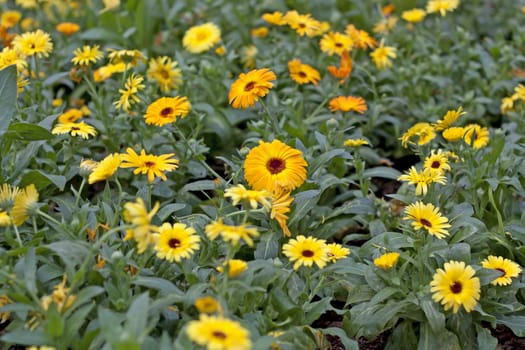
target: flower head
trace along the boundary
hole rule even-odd
[[[118,153],[114,153],[107,156],[96,165],[89,176],[88,181],[89,185],[99,181],[105,180],[112,176],[116,172],[120,165],[121,161],[120,155]]]
[[[232,199],[232,204],[235,206],[242,202],[248,204],[252,209],[256,209],[259,203],[260,204],[269,211],[273,205],[270,201],[272,195],[269,191],[265,190],[258,191],[246,189],[242,184],[239,184],[226,189],[224,197],[228,197]]]
[[[35,55],[39,58],[43,56],[47,58],[53,49],[53,44],[51,40],[51,36],[47,33],[39,29],[33,32],[27,32],[16,36],[13,41],[13,47],[21,52],[27,56],[31,56]]]
[[[353,63],[348,51],[346,51],[341,55],[340,60],[340,64],[339,68],[335,66],[328,66],[327,68],[330,74],[334,77],[341,80],[340,81],[341,85],[349,76],[352,71],[353,67]]]
[[[95,63],[103,58],[103,53],[99,49],[99,45],[90,46],[85,44],[82,48],[78,48],[74,50],[74,56],[71,60],[72,63],[79,66],[88,66]]]
[[[200,237],[196,233],[194,229],[181,223],[172,224],[168,223],[165,223],[158,228],[158,238],[155,246],[156,256],[162,259],[164,259],[170,262],[179,262],[183,259],[190,258],[193,253],[200,248],[199,247]]]
[[[14,204],[14,201],[20,191],[20,189],[16,186],[12,186],[6,183],[5,183],[0,186],[0,208],[2,209],[6,209],[10,207]]]
[[[330,32],[325,34],[320,41],[320,46],[321,50],[331,56],[332,54],[342,55],[343,53],[351,50],[354,43],[351,37],[345,34],[337,32]]]
[[[447,229],[452,226],[448,223],[448,219],[440,214],[439,208],[430,203],[426,204],[420,201],[411,204],[404,209],[407,216],[402,219],[407,220],[413,220],[412,225],[414,229],[418,230],[423,228],[427,230],[429,234],[433,235],[439,239],[442,239],[450,234]]]
[[[57,118],[58,122],[63,124],[67,123],[71,123],[75,122],[83,116],[83,112],[79,109],[75,108],[71,108],[63,113]]]
[[[290,196],[290,192],[282,190],[277,192],[273,195],[271,212],[270,217],[275,220],[276,220],[280,227],[283,232],[284,236],[290,237],[291,233],[287,225],[288,218],[287,214],[291,211],[290,207],[292,202],[293,202],[294,198]]]
[[[401,140],[403,147],[407,147],[409,143],[413,144],[416,143],[419,145],[424,145],[428,143],[435,138],[436,134],[432,125],[428,123],[421,122],[416,124],[410,128],[402,135]]]
[[[13,206],[11,210],[11,216],[13,223],[17,226],[21,225],[28,219],[32,212],[34,210],[39,198],[39,194],[34,184],[31,184],[18,192],[15,197]]]
[[[142,52],[138,50],[125,50],[127,49],[119,50],[110,48],[108,51],[108,58],[111,64],[116,64],[123,63],[128,66],[133,66],[133,67],[137,66],[139,62],[145,62],[146,58]]]
[[[399,259],[400,255],[399,253],[395,252],[390,252],[382,255],[377,258],[374,259],[374,265],[375,265],[380,268],[386,270],[386,269],[390,269],[396,265]]]
[[[46,295],[41,298],[41,305],[44,310],[48,310],[51,303],[55,303],[57,310],[61,312],[66,310],[73,304],[76,299],[76,295],[70,293],[70,288],[65,287],[67,280],[65,274],[62,281],[60,284],[54,286],[54,290],[50,295]]]
[[[221,37],[221,32],[219,27],[213,23],[209,22],[201,25],[194,26],[187,30],[183,38],[183,45],[185,49],[192,53],[201,53],[208,50],[220,41]]]
[[[350,147],[359,147],[367,145],[369,145],[369,143],[367,140],[360,138],[356,139],[348,139],[344,141],[344,145]]]
[[[132,148],[127,148],[126,153],[121,155],[122,162],[120,165],[121,168],[137,168],[132,172],[135,174],[147,174],[149,184],[153,182],[155,177],[159,177],[165,182],[167,178],[164,172],[172,171],[178,168],[179,160],[170,157],[174,156],[174,153],[159,155],[160,156],[154,155],[146,154],[144,149],[141,150],[140,155],[135,152]]]
[[[52,134],[71,134],[71,136],[80,136],[85,139],[87,139],[91,136],[96,136],[97,132],[96,132],[95,128],[83,122],[75,123],[77,122],[67,122],[65,123],[58,123],[52,130]]]
[[[426,11],[422,9],[418,8],[413,9],[402,12],[401,18],[410,23],[417,23],[422,21],[426,15]]]
[[[55,28],[57,31],[67,36],[71,36],[72,35],[80,30],[80,26],[78,24],[70,22],[62,22],[58,24],[57,24]]]
[[[499,286],[510,285],[512,282],[512,278],[517,277],[522,270],[520,266],[516,263],[511,260],[505,258],[500,256],[495,256],[490,255],[486,259],[482,261],[482,267],[488,269],[494,269],[500,271],[501,275],[490,282],[493,285],[501,285]]]
[[[169,123],[175,122],[179,118],[183,118],[187,116],[191,108],[191,105],[187,98],[183,96],[178,96],[174,97],[162,97],[156,100],[149,105],[144,116],[146,124],[152,124],[158,126],[162,126]]]
[[[239,77],[232,85],[229,92],[229,103],[235,108],[239,108],[244,109],[250,106],[254,106],[256,101],[261,97],[263,97],[267,95],[269,91],[273,86],[272,80],[276,80],[276,76],[273,72],[266,68],[261,69],[256,69],[246,73],[241,73]]]
[[[247,350],[251,349],[250,333],[239,323],[225,318],[221,316],[210,316],[205,314],[201,314],[198,320],[190,321],[186,328],[186,333],[191,340],[202,346],[205,346],[207,350]]]
[[[115,108],[124,110],[125,111],[129,111],[132,105],[141,101],[137,95],[139,91],[144,89],[145,85],[143,84],[144,78],[138,74],[132,73],[126,80],[124,87],[124,89],[119,89],[119,92],[121,95],[119,100],[114,102]]]
[[[368,110],[365,100],[361,97],[347,96],[337,96],[339,97],[332,98],[329,103],[329,107],[332,112],[339,111],[347,112],[350,111],[354,111],[360,114],[362,114]]]
[[[310,14],[300,14],[293,10],[287,12],[283,17],[283,21],[289,26],[293,29],[301,36],[305,36],[312,37],[316,35],[318,31],[321,26],[320,22],[313,18],[312,18]]]
[[[432,294],[432,298],[435,302],[439,302],[443,305],[445,310],[453,309],[453,313],[457,313],[462,305],[467,312],[471,312],[475,307],[480,297],[480,281],[478,277],[474,277],[475,271],[471,266],[467,265],[463,262],[454,261],[450,261],[444,264],[444,269],[437,269],[430,284]]]
[[[397,58],[396,48],[389,46],[384,46],[384,40],[381,40],[380,45],[375,50],[370,53],[372,60],[378,69],[384,69],[392,66],[392,62],[391,59]]]
[[[249,224],[233,225],[229,225],[223,224],[222,219],[213,222],[205,227],[205,232],[208,238],[214,240],[220,235],[225,241],[229,241],[236,245],[242,238],[249,247],[253,246],[253,242],[252,237],[257,237],[260,235],[255,227],[249,227]]]
[[[338,260],[345,258],[350,254],[350,250],[337,243],[329,243],[331,244],[327,244],[328,250],[328,251],[327,255],[330,262],[335,262]]]
[[[434,182],[442,184],[446,184],[446,177],[442,174],[438,172],[435,172],[425,167],[420,173],[413,165],[408,171],[408,172],[398,177],[398,181],[406,181],[410,184],[416,185],[416,190],[415,192],[416,196],[422,195],[426,195],[428,190],[428,186]]]
[[[148,79],[153,80],[159,85],[160,89],[163,93],[168,93],[172,90],[177,88],[182,82],[182,75],[180,69],[176,68],[178,63],[177,61],[172,61],[172,59],[167,56],[161,56],[150,60],[147,72]]]
[[[357,29],[354,25],[350,24],[345,27],[345,32],[353,41],[353,46],[362,50],[365,50],[369,48],[373,48],[377,46],[377,41],[372,37],[371,37],[369,33],[363,30]]]
[[[222,274],[225,270],[226,266],[228,270],[228,277],[230,278],[234,278],[238,276],[248,268],[248,266],[247,262],[239,259],[232,259],[227,262],[226,262],[221,266],[217,267],[217,271],[221,272]]]
[[[433,125],[436,131],[440,131],[444,130],[448,128],[461,116],[467,113],[461,109],[463,108],[461,106],[456,110],[449,110],[445,115],[442,120],[438,120],[437,123]]]
[[[4,28],[11,28],[15,26],[20,20],[22,16],[22,15],[19,11],[15,11],[11,10],[12,11],[6,11],[2,12],[2,14],[0,18],[0,26]]]
[[[307,237],[300,235],[295,239],[290,239],[283,247],[283,254],[289,258],[291,262],[295,262],[293,267],[295,271],[302,265],[310,267],[315,263],[320,268],[324,268],[330,259],[328,255],[329,249],[326,244],[325,240],[319,239],[312,237]]]
[[[128,202],[124,204],[124,208],[123,217],[124,221],[132,225],[132,227],[127,233],[125,240],[133,239],[137,242],[139,255],[147,249],[149,245],[155,244],[157,240],[158,227],[150,223],[160,206],[157,202],[150,212],[148,212],[143,200],[139,197],[135,202]]]
[[[298,84],[306,84],[310,83],[314,85],[318,85],[317,84],[321,78],[319,72],[314,68],[309,65],[303,63],[298,59],[294,59],[288,62],[288,68],[290,73],[290,77]]]
[[[440,12],[441,16],[445,16],[447,12],[451,12],[457,8],[459,4],[460,0],[429,0],[427,4],[427,8],[426,9],[428,13],[431,13]]]
[[[278,11],[276,11],[272,13],[266,13],[262,15],[262,19],[268,23],[274,25],[283,25],[287,23],[283,19],[283,13]]]
[[[451,127],[444,130],[443,130],[442,134],[443,138],[449,142],[456,142],[462,139],[464,134],[465,134],[465,129],[462,127]]]
[[[470,124],[464,127],[465,132],[463,136],[464,141],[475,149],[479,149],[485,147],[489,142],[490,135],[488,129],[477,124]]]
[[[432,150],[430,155],[425,158],[424,163],[424,168],[430,169],[431,171],[435,171],[441,173],[452,170],[449,163],[449,155],[441,150],[436,151]]]
[[[200,313],[211,314],[216,312],[221,309],[220,303],[214,298],[210,296],[205,296],[203,297],[197,298],[194,303],[195,306]]]

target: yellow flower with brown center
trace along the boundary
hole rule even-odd
[[[378,69],[383,69],[391,67],[392,63],[391,59],[397,58],[396,48],[389,46],[384,46],[384,40],[381,40],[380,45],[375,50],[370,53],[372,60]]]
[[[78,24],[71,22],[62,22],[58,24],[57,24],[55,28],[59,32],[67,36],[71,36],[72,35],[80,30],[80,26]]]
[[[426,11],[422,9],[418,8],[414,8],[414,9],[404,11],[401,16],[401,18],[410,23],[417,23],[422,21],[426,15]]]
[[[360,138],[356,139],[348,139],[344,141],[344,145],[350,147],[360,147],[365,145],[369,145],[369,143],[367,140]]]
[[[219,302],[214,298],[210,296],[205,296],[203,297],[197,298],[194,303],[195,306],[199,312],[199,313],[212,314],[222,309]]]
[[[311,37],[315,36],[321,26],[321,23],[313,18],[312,18],[310,14],[300,14],[294,10],[292,11],[288,11],[283,17],[283,21],[294,30],[301,36],[305,36]]]
[[[306,179],[306,169],[307,163],[302,156],[302,152],[285,144],[279,140],[275,140],[270,143],[260,141],[258,146],[252,148],[246,157],[244,164],[244,174],[247,181],[254,190],[267,190],[271,192],[277,192],[281,190],[287,191],[291,191],[303,184]]]
[[[511,260],[505,258],[501,256],[495,256],[491,255],[482,261],[482,267],[488,269],[493,269],[502,272],[500,276],[491,281],[491,285],[501,285],[499,286],[511,285],[513,277],[518,277],[522,270],[520,266],[516,263]]]
[[[174,97],[162,97],[156,100],[149,105],[144,116],[146,124],[150,124],[158,126],[162,126],[169,123],[175,122],[179,118],[183,118],[187,116],[191,108],[191,105],[187,98],[183,96],[178,96]]]
[[[327,244],[328,250],[327,256],[328,256],[329,261],[333,263],[337,261],[338,260],[345,258],[350,254],[350,250],[337,243],[329,243],[331,244]]]
[[[189,338],[196,343],[204,347],[208,350],[250,350],[252,345],[250,338],[250,333],[237,322],[220,316],[210,316],[205,314],[201,314],[198,320],[190,321],[186,328],[186,332]]]
[[[75,122],[83,116],[83,112],[79,109],[75,108],[71,108],[63,113],[57,118],[58,122],[63,124],[67,123],[71,123]]]
[[[172,158],[174,155],[173,153],[158,155],[146,154],[144,149],[141,150],[140,155],[135,152],[132,148],[127,148],[126,153],[120,155],[122,163],[120,165],[121,168],[137,168],[132,172],[135,174],[147,174],[148,182],[152,183],[156,177],[160,177],[164,181],[168,180],[164,172],[172,171],[178,168],[179,160]]]
[[[109,178],[116,172],[120,165],[121,161],[120,155],[118,153],[114,153],[107,156],[96,165],[93,169],[91,173],[88,178],[88,183],[92,184],[99,181],[105,180]]]
[[[409,170],[402,175],[398,177],[398,181],[406,181],[410,184],[416,185],[416,190],[415,192],[416,196],[426,195],[428,191],[428,186],[433,183],[446,184],[446,177],[441,173],[433,171],[425,167],[420,173],[413,165]]]
[[[290,192],[282,190],[277,192],[273,195],[271,211],[270,215],[271,219],[276,220],[280,227],[283,232],[284,236],[290,237],[291,233],[287,225],[288,218],[287,214],[291,211],[290,207],[292,202],[293,202],[294,198],[290,196]]]
[[[278,25],[278,26],[286,24],[286,21],[283,20],[283,13],[278,11],[276,11],[272,13],[266,13],[262,15],[262,19],[268,23],[274,25]]]
[[[14,199],[14,203],[11,212],[11,216],[13,223],[17,226],[22,225],[37,208],[37,203],[39,198],[39,194],[34,184],[32,184],[19,191]]]
[[[345,52],[350,51],[354,43],[351,37],[345,34],[337,32],[330,32],[322,36],[320,42],[320,46],[321,50],[331,56],[331,55],[336,54],[340,56]]]
[[[395,252],[390,252],[388,253],[382,254],[382,255],[374,259],[374,265],[380,268],[385,270],[393,268],[397,263],[399,259],[400,255],[399,253]]]
[[[72,136],[80,136],[84,139],[88,139],[90,135],[91,136],[96,136],[97,132],[96,132],[95,128],[83,122],[76,123],[74,122],[69,122],[65,123],[58,123],[52,130],[52,134],[68,134],[68,133]]]
[[[435,171],[442,174],[446,172],[452,170],[448,161],[448,154],[439,149],[436,153],[433,149],[430,155],[424,159],[424,168],[430,169],[431,171]]]
[[[196,233],[194,229],[181,223],[169,224],[171,223],[165,223],[158,228],[158,236],[155,247],[156,255],[159,258],[172,262],[179,262],[183,259],[189,259],[199,248],[200,237]]]
[[[462,139],[463,139],[463,135],[465,134],[465,129],[462,127],[451,127],[444,130],[443,130],[442,134],[443,138],[449,142],[456,142]]]
[[[470,124],[464,127],[465,132],[463,136],[464,141],[470,146],[471,146],[475,149],[479,149],[485,147],[489,142],[489,131],[486,127],[482,127],[477,124]]]
[[[428,13],[431,13],[440,12],[441,16],[445,16],[447,12],[451,12],[455,10],[459,5],[460,0],[429,0],[427,4],[427,8],[426,9]]]
[[[413,220],[412,225],[415,230],[426,229],[428,233],[435,236],[439,239],[449,236],[448,228],[452,226],[448,223],[448,219],[440,214],[439,208],[430,203],[426,204],[420,201],[411,204],[404,209],[407,216],[402,219],[407,220]]]
[[[296,83],[301,84],[306,84],[310,83],[316,86],[320,79],[321,79],[320,74],[316,69],[311,66],[307,64],[303,64],[299,59],[294,59],[288,62],[288,67],[291,79],[295,81]]]
[[[27,32],[16,36],[13,41],[13,47],[21,52],[27,56],[48,57],[53,49],[53,44],[51,40],[51,36],[47,33],[39,29],[35,30],[37,31],[31,32]]]
[[[235,108],[239,108],[244,109],[255,105],[255,103],[259,98],[267,95],[269,91],[273,86],[272,80],[276,80],[276,76],[273,72],[266,68],[261,69],[256,69],[246,73],[241,73],[238,78],[231,86],[229,93],[229,103]]]
[[[332,112],[339,111],[346,112],[350,111],[354,111],[360,114],[362,114],[368,110],[365,100],[361,97],[349,96],[337,96],[339,97],[332,98],[329,103],[329,108]]]
[[[247,262],[239,259],[231,259],[223,264],[223,266],[216,267],[218,272],[223,273],[227,267],[228,273],[228,277],[230,278],[234,278],[238,276],[244,272],[248,267],[248,266]]]
[[[237,244],[241,239],[245,241],[248,246],[253,247],[253,242],[252,237],[257,237],[260,235],[255,227],[249,227],[249,224],[234,225],[230,225],[224,224],[221,218],[217,219],[219,220],[213,222],[205,227],[205,232],[208,238],[212,240],[216,239],[220,235],[225,241],[232,242],[232,244]]]
[[[406,131],[401,138],[402,146],[406,148],[410,142],[411,145],[415,143],[418,145],[424,145],[428,143],[435,138],[436,134],[435,133],[434,128],[431,124],[423,122],[419,122],[421,123],[417,123]]]
[[[450,261],[444,264],[444,269],[439,268],[434,275],[430,285],[431,286],[432,298],[435,302],[440,302],[444,307],[445,311],[451,309],[455,315],[462,305],[466,312],[471,312],[475,307],[480,297],[480,281],[478,277],[474,277],[475,271],[471,266],[467,265],[463,262],[454,261]]]
[[[83,66],[87,67],[95,63],[103,58],[103,53],[99,49],[99,45],[90,46],[85,44],[82,48],[78,48],[73,51],[74,57],[70,60],[74,65]]]
[[[362,50],[370,49],[377,46],[377,40],[371,37],[369,33],[363,30],[357,29],[354,25],[350,24],[345,27],[345,34],[349,36],[353,41],[353,46]]]
[[[271,209],[272,205],[271,201],[272,195],[269,191],[265,190],[260,191],[250,190],[246,189],[242,184],[238,184],[227,189],[225,191],[224,197],[232,199],[232,205],[237,205],[242,202],[249,205],[253,209],[257,209],[259,203],[260,204],[268,211]]]
[[[295,262],[293,268],[295,271],[301,266],[311,267],[315,263],[320,268],[324,268],[329,261],[329,249],[326,244],[325,240],[319,239],[312,237],[306,237],[303,235],[299,235],[294,239],[290,239],[287,243],[282,246],[283,254],[289,258],[291,262]]]
[[[20,20],[22,16],[22,14],[18,11],[10,10],[12,11],[6,11],[2,12],[2,14],[0,18],[0,26],[4,27],[5,28],[11,28],[15,26]]]
[[[444,130],[448,128],[455,122],[456,122],[459,117],[467,113],[461,109],[463,108],[461,106],[456,110],[449,110],[445,115],[442,120],[438,120],[436,124],[433,125],[436,131],[440,131]]]
[[[123,218],[125,222],[131,224],[132,228],[128,230],[124,240],[134,239],[137,243],[137,252],[141,254],[151,245],[156,243],[157,237],[158,227],[151,224],[151,220],[159,209],[160,205],[156,203],[149,213],[143,200],[139,197],[135,202],[125,202],[124,207]]]
[[[194,26],[187,30],[183,38],[183,45],[185,49],[192,53],[201,53],[207,51],[219,42],[221,38],[221,32],[219,27],[213,23],[209,22],[201,25]]]
[[[181,70],[177,68],[178,62],[173,60],[167,56],[162,56],[150,60],[148,69],[147,74],[148,79],[153,80],[158,84],[160,88],[163,93],[168,93],[172,90],[177,88],[182,82],[182,77]]]

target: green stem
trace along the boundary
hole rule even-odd
[[[283,131],[280,126],[277,119],[273,113],[270,110],[266,104],[263,99],[259,100],[264,109],[266,113],[262,115],[266,117],[267,122],[272,126],[273,132],[277,135],[282,135]]]
[[[18,242],[21,248],[22,247],[23,247],[22,241],[17,227],[16,224],[13,224],[13,226],[16,236]]]
[[[63,224],[51,216],[46,213],[42,212],[39,208],[37,211],[37,214],[54,223],[59,226]]]
[[[86,177],[83,177],[83,178],[78,191],[77,194],[75,201],[75,208],[78,207],[80,201],[81,193],[86,182]]]

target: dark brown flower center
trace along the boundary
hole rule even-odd
[[[432,168],[436,169],[440,167],[441,163],[438,161],[433,161],[431,165]]]
[[[335,47],[341,48],[342,46],[343,48],[343,44],[338,42],[336,44],[335,42]]]
[[[277,174],[284,170],[286,165],[285,161],[279,158],[272,158],[267,162],[266,166],[268,170],[271,174]]]
[[[506,271],[505,270],[500,268],[496,268],[496,270],[500,271],[502,273],[500,277],[504,277],[506,275]]]
[[[163,69],[164,70],[161,70],[159,74],[160,74],[160,76],[164,79],[168,79],[170,76],[168,71]]]
[[[181,244],[180,240],[179,240],[175,238],[171,238],[168,242],[169,247],[173,249],[179,248]]]
[[[432,227],[432,223],[429,221],[423,218],[421,218],[420,221],[421,224],[427,227]]]
[[[314,256],[314,252],[310,250],[303,250],[302,253],[303,256],[309,258],[313,257]]]
[[[227,336],[224,332],[218,331],[213,331],[212,335],[216,338],[218,338],[222,340],[227,338]]]
[[[155,163],[150,161],[147,161],[143,164],[147,167],[150,168],[155,166]]]
[[[72,129],[70,130],[74,131],[78,131],[81,129],[78,127],[74,126],[70,128]]]
[[[160,113],[161,117],[167,117],[173,113],[173,108],[169,107],[166,107],[162,109]]]
[[[305,72],[301,71],[297,74],[302,78],[306,78],[307,76],[307,74]]]
[[[247,83],[244,88],[245,91],[247,92],[252,90],[255,86],[255,82],[251,81],[252,82]]]
[[[451,292],[455,294],[459,294],[462,290],[462,284],[460,282],[456,281],[455,281],[453,285],[450,286],[450,288]]]
[[[298,23],[298,27],[302,28],[306,28],[308,26],[304,23]]]

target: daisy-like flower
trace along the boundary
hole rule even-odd
[[[430,285],[431,286],[432,298],[435,302],[439,302],[443,305],[445,310],[453,309],[453,313],[457,313],[462,305],[466,311],[470,312],[474,309],[480,297],[480,281],[478,277],[474,277],[475,271],[471,266],[467,265],[463,262],[454,261],[450,261],[444,264],[444,269],[439,268],[434,275]]]
[[[222,222],[222,218],[217,221],[215,221],[205,227],[205,232],[208,238],[212,240],[216,239],[220,235],[225,241],[229,241],[233,244],[237,244],[242,238],[248,246],[253,247],[253,242],[252,237],[257,237],[260,235],[255,227],[249,227],[249,224],[242,224],[237,226],[233,225],[227,225]]]
[[[461,106],[456,110],[449,110],[445,115],[442,120],[438,120],[436,124],[433,125],[436,131],[440,131],[444,130],[448,128],[455,122],[456,122],[459,117],[467,113],[461,109],[463,108]]]
[[[34,184],[31,184],[18,192],[15,197],[13,206],[11,210],[11,214],[12,222],[17,226],[22,225],[29,217],[36,208],[37,203],[39,198],[39,194]]]
[[[73,51],[74,56],[70,61],[75,65],[87,67],[95,63],[103,58],[103,53],[99,49],[99,45],[90,46],[85,44],[82,48],[78,48]]]
[[[97,165],[99,163],[91,159],[82,159],[79,166],[79,174],[82,176],[88,176],[93,170]]]
[[[256,63],[256,58],[258,51],[257,47],[254,45],[248,45],[241,48],[240,60],[244,68],[248,69],[252,69],[255,67]]]
[[[397,58],[396,48],[389,46],[384,46],[384,40],[381,40],[380,45],[375,50],[370,53],[372,60],[378,69],[383,69],[391,67],[392,63],[391,59]]]
[[[444,238],[449,235],[448,229],[452,226],[448,223],[448,219],[440,214],[439,208],[430,203],[426,204],[420,201],[411,204],[404,209],[407,216],[402,219],[407,220],[413,220],[412,225],[414,229],[418,230],[423,228],[427,230],[429,234],[433,235],[440,239]]]
[[[5,183],[0,186],[0,208],[5,209],[11,207],[14,203],[14,201],[20,190],[17,186],[12,186],[6,183]]]
[[[268,211],[271,209],[272,205],[271,201],[272,195],[269,191],[263,190],[259,191],[251,190],[246,189],[242,184],[238,184],[227,189],[225,191],[224,197],[232,198],[232,205],[237,205],[242,202],[246,203],[253,209],[257,209],[259,203],[260,204]]]
[[[309,65],[303,63],[298,59],[294,59],[288,62],[288,67],[291,79],[295,81],[296,83],[301,84],[306,84],[310,83],[314,85],[318,85],[317,84],[321,78],[319,72],[314,68]]]
[[[360,147],[365,145],[369,145],[369,143],[367,140],[360,138],[356,139],[348,139],[344,141],[344,145],[350,147]]]
[[[331,56],[331,55],[336,54],[340,56],[345,52],[347,52],[351,50],[354,43],[351,37],[345,34],[337,32],[329,32],[322,37],[320,41],[320,46],[321,50]]]
[[[178,62],[173,60],[167,56],[162,56],[150,60],[148,69],[147,74],[148,79],[153,80],[159,85],[160,89],[163,93],[168,93],[172,90],[177,88],[182,82],[182,77],[181,70],[177,68]]]
[[[0,227],[4,227],[9,226],[12,224],[12,219],[10,215],[6,211],[0,210]]]
[[[206,296],[198,298],[197,298],[194,303],[195,306],[199,312],[199,313],[212,314],[220,310],[221,308],[220,303],[214,298],[210,296]]]
[[[74,122],[69,122],[67,123],[59,123],[51,130],[52,134],[71,134],[71,136],[81,136],[82,138],[87,139],[91,136],[96,136],[97,132],[96,132],[95,128],[83,122],[76,123]]]
[[[320,268],[325,267],[330,260],[328,254],[330,250],[327,246],[325,240],[319,239],[312,237],[307,237],[300,235],[295,239],[290,239],[283,247],[283,254],[288,257],[291,262],[295,262],[293,268],[295,271],[302,265],[310,267],[315,263]]]
[[[515,99],[512,97],[504,97],[501,101],[501,103],[500,110],[502,114],[506,114],[514,110],[514,105]]]
[[[174,153],[165,154],[157,156],[157,155],[146,154],[144,149],[141,150],[140,155],[135,152],[132,148],[127,148],[125,154],[121,154],[121,159],[122,163],[120,165],[121,168],[137,168],[132,172],[135,174],[147,174],[148,182],[152,183],[156,177],[160,177],[164,181],[168,180],[164,172],[172,171],[178,168],[179,160],[170,157],[174,156]]]
[[[444,173],[451,170],[447,153],[440,150],[436,151],[432,150],[430,155],[424,159],[424,168],[427,168],[433,171],[436,171],[443,174]]]
[[[171,223],[165,223],[158,228],[158,238],[156,242],[155,249],[157,257],[172,262],[179,262],[183,259],[189,259],[199,248],[200,237],[196,233],[194,229],[181,223],[169,224]]]
[[[221,32],[219,27],[213,23],[209,22],[201,25],[194,26],[187,30],[183,38],[183,45],[185,49],[192,53],[201,53],[207,51],[219,42],[221,38]]]
[[[91,173],[88,178],[88,183],[92,184],[99,181],[105,180],[112,176],[116,172],[120,165],[121,161],[120,155],[118,153],[114,153],[107,156],[94,167]]]
[[[288,218],[287,214],[291,211],[290,207],[292,202],[293,202],[294,198],[290,196],[290,192],[281,190],[274,194],[272,201],[272,206],[270,215],[271,219],[276,220],[280,227],[283,232],[284,236],[290,237],[291,233],[287,225]]]
[[[327,244],[328,250],[328,251],[327,255],[330,262],[335,262],[338,260],[345,258],[350,254],[350,250],[337,243],[329,243],[331,244]]]
[[[334,77],[340,80],[340,84],[344,83],[349,76],[352,71],[353,65],[352,59],[351,59],[348,50],[341,55],[340,60],[340,64],[339,68],[335,66],[328,66],[327,68],[330,74]]]
[[[458,6],[460,1],[458,0],[429,0],[427,4],[427,8],[426,9],[428,13],[431,13],[440,12],[441,16],[445,16],[447,12],[451,12],[455,10]]]
[[[0,26],[4,28],[11,28],[15,26],[20,20],[22,16],[22,14],[18,11],[4,11],[1,16],[0,19]]]
[[[443,138],[449,142],[456,142],[462,139],[463,139],[463,135],[465,134],[465,129],[462,127],[451,127],[444,130],[443,130],[442,134]]]
[[[353,46],[358,48],[362,50],[365,50],[369,48],[373,48],[377,46],[377,41],[372,37],[371,37],[369,33],[363,30],[357,29],[354,25],[350,24],[345,27],[345,32],[353,41]]]
[[[230,278],[234,278],[238,276],[244,272],[248,267],[248,266],[247,262],[239,259],[232,259],[227,262],[226,262],[221,266],[217,267],[217,271],[221,272],[219,273],[224,273],[226,266],[228,270],[228,277]]]
[[[519,100],[525,100],[525,86],[522,84],[518,84],[514,89],[514,93],[511,97],[515,100],[521,99]]]
[[[470,124],[464,127],[465,132],[463,136],[464,141],[475,149],[479,149],[485,147],[489,142],[489,131],[486,127],[482,127],[477,124]]]
[[[432,125],[428,123],[421,122],[417,123],[405,132],[400,139],[403,147],[407,147],[409,143],[411,144],[424,145],[428,143],[435,138],[436,134]]]
[[[118,63],[116,64],[109,64],[101,67],[97,69],[93,72],[93,78],[95,82],[100,82],[105,80],[109,78],[114,74],[117,73],[121,73],[125,71],[126,69],[126,64],[124,63]]]
[[[415,192],[416,196],[426,195],[428,191],[428,186],[433,183],[446,184],[446,178],[442,173],[434,172],[427,168],[424,168],[420,173],[413,165],[404,175],[399,176],[397,180],[402,181],[406,181],[410,184],[416,185],[416,190]]]
[[[139,197],[135,202],[128,202],[124,204],[124,208],[123,217],[124,221],[132,225],[132,227],[127,233],[125,240],[133,239],[137,242],[138,252],[140,255],[147,249],[149,245],[155,244],[157,240],[158,227],[151,224],[151,220],[159,209],[160,205],[157,202],[150,212],[148,212],[143,200]]]
[[[255,105],[255,103],[259,98],[267,95],[269,91],[273,86],[272,80],[276,80],[276,76],[273,72],[266,68],[261,69],[256,69],[246,73],[241,73],[239,77],[232,85],[229,92],[229,103],[235,108],[239,108],[244,109]]]
[[[395,252],[390,252],[388,253],[383,254],[379,257],[374,259],[374,265],[380,268],[385,270],[393,268],[397,263],[399,259],[400,255],[399,253]]]
[[[63,113],[57,118],[58,122],[63,124],[67,123],[71,123],[75,122],[83,116],[83,112],[79,109],[75,108],[71,108]]]
[[[149,105],[144,116],[146,124],[161,126],[174,122],[179,118],[183,118],[187,116],[191,108],[191,105],[187,98],[183,96],[177,96],[175,97],[162,97],[156,100]]]
[[[286,21],[283,20],[283,13],[278,11],[276,11],[272,13],[266,13],[262,15],[262,19],[268,23],[274,25],[278,25],[278,26],[286,24]]]
[[[201,314],[198,320],[190,321],[186,328],[186,333],[191,340],[200,345],[206,347],[207,350],[250,350],[251,346],[250,333],[237,322],[232,320],[227,319],[221,316],[210,316],[205,314]]]
[[[8,47],[4,47],[0,53],[0,69],[2,69],[13,64],[16,64],[18,72],[22,72],[26,69],[27,65],[27,61],[25,56],[22,52],[17,49],[12,48]]]
[[[493,269],[498,270],[502,274],[491,282],[492,285],[498,285],[502,286],[507,285],[511,285],[513,277],[518,277],[522,270],[520,266],[516,263],[511,260],[505,258],[500,256],[493,256],[491,255],[482,261],[482,267],[488,269]]]
[[[144,78],[138,74],[132,73],[127,79],[125,83],[124,89],[119,89],[119,92],[121,95],[119,100],[113,103],[117,109],[121,109],[125,111],[129,111],[132,105],[141,101],[137,95],[139,91],[144,89],[145,87],[143,83]]]
[[[311,37],[315,36],[321,25],[320,22],[312,18],[310,14],[300,14],[295,10],[289,11],[283,16],[283,19],[287,25],[291,27],[298,34],[301,36],[305,36]]]
[[[62,22],[58,24],[57,24],[55,28],[58,32],[67,36],[71,36],[72,35],[80,30],[80,26],[78,24],[71,22]]]
[[[350,111],[354,111],[360,114],[362,114],[368,110],[365,100],[361,97],[347,96],[337,96],[339,97],[332,98],[329,103],[329,108],[332,112],[339,111],[346,112]]]
[[[426,11],[422,9],[418,8],[413,9],[402,12],[401,18],[410,23],[417,23],[422,21],[426,15]]]
[[[274,140],[270,143],[260,141],[258,146],[252,148],[246,157],[244,164],[244,174],[247,181],[252,188],[256,190],[267,190],[271,192],[276,192],[282,190],[291,191],[303,184],[306,179],[306,169],[307,163],[302,156],[302,152],[285,144],[278,140]]]
[[[47,33],[39,29],[33,32],[27,32],[16,36],[13,41],[13,47],[21,52],[26,56],[32,56],[36,55],[39,58],[43,56],[47,58],[53,49],[53,44],[51,40],[51,36]]]
[[[108,58],[111,64],[116,64],[123,63],[134,67],[138,65],[139,62],[146,62],[146,58],[142,52],[138,50],[118,50],[109,48],[108,51]]]

